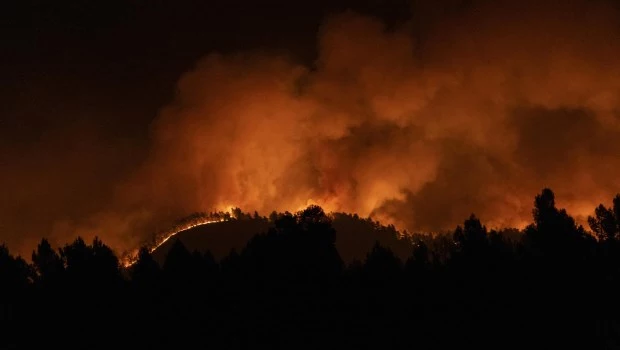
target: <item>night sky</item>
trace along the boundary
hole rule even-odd
[[[133,139],[146,132],[145,126],[173,96],[175,84],[182,73],[190,69],[200,57],[212,52],[230,52],[254,50],[279,51],[290,55],[301,62],[312,63],[316,55],[316,35],[325,15],[350,9],[396,19],[408,16],[408,1],[303,1],[294,3],[237,1],[214,2],[198,1],[117,1],[95,2],[61,0],[52,3],[45,1],[13,1],[3,5],[2,13],[3,32],[2,92],[3,120],[2,139],[12,144],[30,144],[41,137],[40,133],[74,122],[92,122],[98,131]]]
[[[128,248],[147,233],[191,212],[237,205],[248,211],[295,210],[317,203],[327,210],[357,212],[409,230],[436,230],[449,228],[474,211],[495,226],[523,224],[530,216],[532,196],[543,187],[554,187],[560,201],[582,221],[596,205],[618,191],[620,183],[612,174],[620,167],[619,79],[620,17],[616,0],[538,2],[534,1],[322,1],[282,2],[142,1],[23,1],[4,2],[0,11],[2,52],[0,62],[0,238],[19,252],[29,252],[42,235],[59,245],[77,234],[103,236],[116,248]]]

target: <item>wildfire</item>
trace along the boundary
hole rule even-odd
[[[218,213],[209,215],[201,214],[190,216],[186,222],[176,225],[171,229],[165,232],[158,234],[154,239],[152,243],[147,245],[149,252],[153,252],[165,243],[171,238],[180,233],[191,229],[197,227],[225,221],[232,219],[231,214],[227,212],[225,213]],[[123,255],[122,263],[125,268],[130,267],[137,261],[139,249],[135,249]]]
[[[239,215],[243,215],[240,209],[233,205],[219,206],[227,208],[227,211],[222,211],[211,213],[195,213],[181,220],[170,229],[159,233],[154,236],[152,241],[145,244],[151,254],[170,239],[180,233],[197,227],[231,220],[240,219]],[[136,263],[140,249],[137,248],[130,251],[123,253],[121,259],[122,265],[126,268],[130,267]],[[313,204],[317,204],[314,200],[308,199],[305,206],[299,206],[298,212]]]

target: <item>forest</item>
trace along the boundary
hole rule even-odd
[[[115,252],[98,238],[89,243],[80,238],[57,249],[43,238],[28,261],[12,254],[4,244],[0,248],[0,348],[28,349],[59,346],[66,349],[146,348],[150,349],[199,348],[229,349],[252,348],[314,349],[319,348],[385,349],[468,348],[520,349],[533,347],[609,349],[620,348],[620,194],[614,198],[612,207],[598,206],[588,221],[588,229],[581,226],[563,209],[557,208],[553,191],[545,188],[533,198],[532,223],[516,235],[514,230],[490,230],[473,214],[448,234],[417,234],[395,237],[392,244],[375,243],[362,259],[344,259],[335,243],[338,234],[329,215],[316,205],[296,213],[272,213],[268,231],[255,233],[241,250],[234,249],[221,259],[206,251],[193,251],[174,237],[162,264],[143,246],[134,265],[124,268]]]

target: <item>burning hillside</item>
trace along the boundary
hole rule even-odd
[[[296,210],[316,203],[329,212],[352,212],[410,231],[434,231],[453,227],[473,211],[492,227],[523,226],[530,218],[531,196],[544,186],[554,188],[566,209],[582,222],[595,206],[620,188],[620,179],[615,175],[620,166],[620,122],[620,67],[616,58],[620,52],[620,15],[616,6],[606,1],[549,1],[417,2],[410,21],[389,27],[375,17],[346,12],[326,18],[317,36],[318,59],[309,67],[284,55],[265,52],[209,53],[178,80],[176,99],[163,108],[150,128],[151,141],[147,157],[124,179],[114,183],[112,196],[89,214],[56,220],[50,236],[63,243],[67,235],[100,236],[120,250],[137,246],[147,232],[154,232],[189,212],[221,210],[234,205],[257,212]]]

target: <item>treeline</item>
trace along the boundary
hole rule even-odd
[[[242,212],[240,208],[233,208],[231,213],[222,211],[209,213],[203,212],[196,212],[178,220],[168,229],[156,232],[150,237],[150,239],[142,243],[142,248],[152,251],[165,241],[172,235],[180,231],[186,230],[188,229],[207,222],[216,222],[229,221],[233,219],[239,219],[252,218],[247,214]],[[137,258],[130,249],[121,253],[121,260],[124,265],[133,264]]]
[[[43,239],[32,255],[32,264],[12,255],[4,245],[0,250],[1,347],[30,349],[39,346],[87,349],[118,347],[175,348],[423,348],[483,347],[520,349],[525,347],[618,348],[620,344],[620,195],[614,199],[612,209],[601,205],[589,220],[589,233],[562,209],[556,208],[553,191],[545,189],[534,199],[533,222],[518,236],[488,230],[473,214],[449,236],[414,235],[408,238],[410,253],[402,260],[392,249],[377,243],[363,260],[345,263],[335,246],[336,233],[330,218],[316,205],[295,214],[272,214],[273,228],[252,238],[245,247],[217,261],[210,252],[191,252],[177,239],[161,266],[144,247],[132,267],[123,269],[113,251],[97,238],[89,245],[80,238],[56,251]]]

